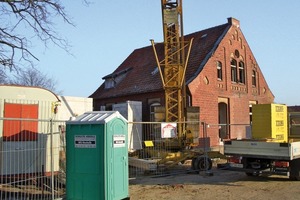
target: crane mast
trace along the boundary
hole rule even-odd
[[[186,113],[186,93],[185,78],[187,63],[191,48],[192,40],[188,41],[184,41],[183,32],[182,2],[182,0],[161,0],[162,18],[163,25],[164,47],[164,56],[163,60],[159,61],[155,48],[154,42],[155,41],[151,40],[160,74],[164,89],[165,93],[165,118],[166,122],[185,122]],[[184,130],[184,123],[178,123],[178,136],[181,137]]]

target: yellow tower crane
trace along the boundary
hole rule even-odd
[[[154,40],[151,41],[153,47],[156,60],[160,74],[165,93],[165,118],[166,122],[178,122],[178,126],[177,129],[179,141],[182,139],[185,129],[184,123],[186,120],[186,92],[185,77],[188,60],[192,44],[192,40],[188,41],[184,41],[183,30],[182,4],[182,0],[161,0],[162,18],[163,25],[164,47],[164,59],[160,61],[159,60],[155,47]],[[180,146],[185,144],[181,142]]]
[[[182,4],[182,0],[161,0],[162,17],[164,41],[164,57],[160,62],[157,54],[154,41],[152,39],[151,41],[159,71],[165,93],[165,122],[177,122],[177,142],[176,146],[182,149],[181,154],[175,158],[178,163],[187,159],[192,159],[191,167],[195,170],[210,170],[212,166],[212,161],[207,155],[202,152],[193,151],[188,149],[183,150],[187,145],[186,140],[187,131],[185,126],[187,113],[186,112],[187,108],[186,97],[186,87],[185,78],[187,66],[192,45],[193,39],[186,41],[184,40],[183,27]],[[159,162],[161,163],[166,163],[170,159],[166,157]]]

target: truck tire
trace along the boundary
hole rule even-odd
[[[248,176],[253,176],[251,177],[255,176],[256,177],[260,175],[260,173],[258,172],[246,172],[244,173]]]
[[[292,180],[300,181],[300,158],[292,160],[289,163],[290,170],[289,174],[290,173],[289,179],[290,178]]]
[[[293,181],[300,181],[300,177],[298,176],[289,176],[289,179]]]
[[[253,176],[255,175],[251,172],[246,172],[244,173],[248,176]]]
[[[197,166],[196,162],[197,158],[195,156],[193,159],[192,157],[192,161],[191,166],[192,170],[197,170]]]
[[[204,171],[206,170],[210,170],[212,167],[212,163],[211,159],[205,156],[199,156],[194,160],[194,164],[192,160],[194,170]]]

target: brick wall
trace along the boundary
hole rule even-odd
[[[220,141],[219,134],[219,121],[218,116],[219,112],[218,103],[225,98],[228,109],[228,123],[233,124],[250,124],[249,109],[249,102],[251,101],[259,103],[273,103],[274,97],[267,84],[262,73],[242,33],[239,28],[239,24],[237,20],[235,20],[232,26],[212,56],[208,61],[198,77],[191,82],[188,87],[192,95],[192,105],[200,107],[200,120],[211,125],[206,129],[208,137],[210,137],[210,146],[214,146],[218,145]],[[231,78],[231,67],[230,63],[232,57],[245,63],[245,73],[246,77],[245,84],[237,83],[232,83]],[[246,137],[246,127],[241,125],[234,125],[229,128],[230,138],[241,138]],[[217,69],[216,64],[218,60],[222,63],[222,80],[217,80]],[[257,74],[257,87],[252,87],[252,70],[256,70]],[[240,53],[239,57],[235,56],[236,49]],[[201,128],[200,137],[204,136]]]

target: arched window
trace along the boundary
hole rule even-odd
[[[222,63],[219,61],[217,61],[217,76],[218,80],[222,80]]]
[[[243,57],[237,49],[235,51],[231,53],[231,81],[234,83],[245,84],[246,82],[246,66],[244,62],[244,58]]]
[[[238,77],[237,70],[237,61],[234,59],[232,59],[231,62],[231,81],[233,82],[237,82],[237,77],[238,79],[237,75]]]
[[[254,70],[252,70],[252,86],[255,87],[257,86],[257,84],[256,71]]]
[[[241,60],[239,63],[239,83],[241,83],[245,84],[245,69],[244,64]]]

